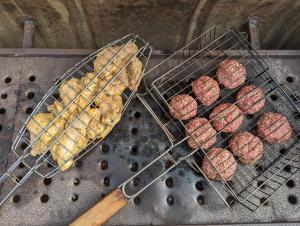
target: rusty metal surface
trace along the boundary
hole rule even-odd
[[[257,18],[249,18],[248,25],[250,39],[252,47],[257,50],[257,49],[261,49],[260,45],[259,36],[259,19]]]
[[[1,175],[7,166],[7,155],[10,150],[15,120],[15,115],[17,107],[18,96],[19,92],[19,83],[21,71],[21,67],[16,66],[16,59],[12,58],[6,58],[0,57],[0,113],[1,111],[0,118],[0,141],[1,145],[0,152],[1,157],[0,164],[0,169]]]
[[[159,153],[157,152],[167,146],[168,142],[157,125],[138,100],[134,100],[130,105],[120,124],[115,128],[110,136],[104,140],[104,145],[96,147],[94,151],[84,157],[76,167],[64,173],[57,175],[50,181],[44,180],[35,175],[18,191],[19,201],[15,203],[12,198],[0,209],[0,219],[1,225],[66,225],[100,200],[103,195],[111,191],[124,180],[133,174],[132,163],[137,163],[139,169]],[[202,178],[185,165],[182,164],[152,186],[107,223],[111,225],[164,224],[238,223],[252,222],[296,222],[300,221],[299,191],[300,179],[298,175],[292,179],[295,186],[285,185],[269,203],[255,213],[249,212],[236,203],[233,204],[236,214],[231,213],[216,194]],[[15,92],[15,96],[8,100],[0,100],[1,106],[5,106],[7,112],[0,116],[0,122],[4,127],[14,120],[14,134],[16,133],[27,116],[26,109],[33,106],[45,91],[61,73],[75,64],[83,56],[45,57],[0,57],[1,73],[1,92]],[[299,96],[300,72],[300,56],[284,56],[277,54],[267,61],[275,67],[279,82],[285,84]],[[9,131],[2,129],[0,150],[1,160],[7,156],[11,140]],[[162,55],[153,55],[150,64],[155,65],[166,56]],[[131,184],[133,189],[137,186],[141,186],[146,178],[140,178],[138,185]],[[10,153],[8,159],[10,165],[16,158]],[[9,74],[12,80],[9,84],[5,83],[5,79]],[[0,168],[2,173],[6,163],[1,161]],[[34,93],[34,98],[28,98],[29,91]],[[173,196],[173,203],[167,202],[167,198]],[[25,168],[19,168],[19,174],[24,173]],[[137,128],[137,133],[132,133],[132,128]],[[295,204],[291,203],[291,198],[296,200]],[[12,114],[17,108],[16,117]],[[7,189],[9,185],[5,185],[2,189]],[[165,183],[171,179],[172,183]],[[3,143],[2,138],[8,143]],[[149,173],[146,177],[152,177]],[[108,167],[104,167],[106,162]]]
[[[298,38],[300,34],[300,28],[299,24],[300,18],[300,2],[296,0],[246,0],[242,1],[236,0],[153,0],[115,0],[111,1],[95,0],[49,0],[45,1],[35,0],[28,1],[24,0],[2,0],[0,4],[0,29],[2,33],[0,37],[0,47],[7,47],[14,48],[22,46],[23,28],[18,22],[24,18],[31,18],[39,22],[36,34],[36,47],[59,48],[96,48],[108,42],[131,32],[138,33],[143,37],[151,42],[155,48],[164,49],[175,49],[205,31],[213,25],[219,25],[220,32],[233,25],[239,26],[246,22],[249,17],[259,17],[264,22],[260,28],[260,37],[262,48],[277,49],[300,49]]]
[[[36,26],[33,21],[27,20],[26,19],[23,23],[24,25],[24,29],[23,38],[22,47],[25,48],[32,48],[34,47],[35,35]]]
[[[56,49],[36,48],[0,48],[0,56],[5,57],[11,56],[16,57],[70,57],[74,58],[83,57],[90,54],[96,50],[92,49]],[[300,57],[300,50],[258,50],[259,55],[264,57],[271,58],[296,58]],[[168,56],[174,51],[164,50],[157,50],[153,49],[152,54],[156,56],[156,58],[163,58]],[[233,51],[229,51],[229,53],[232,52],[234,53],[234,49]]]

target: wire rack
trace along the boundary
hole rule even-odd
[[[221,103],[236,103],[235,98],[238,90],[243,86],[253,83],[264,91],[266,104],[264,108],[255,114],[249,115],[243,113],[244,121],[241,127],[233,133],[217,132],[217,142],[209,149],[205,151],[200,148],[192,150],[181,157],[178,161],[174,161],[177,165],[181,160],[186,160],[192,168],[206,177],[224,201],[226,198],[218,191],[214,181],[209,180],[202,172],[200,167],[202,158],[206,155],[215,147],[228,148],[228,141],[238,133],[242,131],[248,131],[257,136],[256,127],[257,121],[264,112],[277,112],[287,117],[294,133],[287,144],[269,144],[264,141],[264,153],[262,158],[253,165],[246,165],[239,162],[233,178],[228,182],[219,174],[223,188],[249,209],[254,211],[264,204],[300,167],[299,155],[300,157],[299,136],[300,129],[299,122],[299,110],[290,97],[291,93],[284,87],[279,85],[270,73],[268,65],[264,61],[251,46],[240,32],[233,28],[216,38],[216,28],[213,27],[158,65],[147,72],[145,76],[145,83],[148,84],[146,93],[139,97],[164,131],[174,146],[185,141],[189,138],[185,134],[186,126],[189,121],[176,120],[169,115],[169,102],[172,97],[179,94],[188,94],[193,96],[191,83],[202,75],[208,75],[215,79],[217,66],[224,60],[235,59],[246,68],[247,76],[245,83],[234,89],[230,90],[220,87],[220,98],[208,107],[198,104],[197,116],[209,118],[212,109]],[[153,106],[159,106],[159,110],[154,110]],[[170,155],[171,147],[166,154]],[[153,101],[147,101],[150,96]]]
[[[78,63],[72,68],[64,74],[63,74],[43,97],[27,120],[14,141],[12,147],[13,152],[18,156],[18,160],[9,168],[1,178],[1,183],[8,177],[12,179],[15,183],[15,187],[6,195],[0,194],[4,198],[0,200],[0,205],[19,187],[27,180],[32,173],[36,173],[40,176],[45,177],[51,177],[60,172],[67,162],[71,161],[75,162],[101,141],[102,137],[97,137],[88,141],[81,151],[74,153],[58,140],[64,135],[71,139],[74,143],[79,142],[71,138],[66,131],[73,126],[76,121],[79,121],[87,126],[85,122],[79,118],[84,114],[89,114],[86,109],[96,107],[94,102],[102,93],[106,92],[106,88],[109,89],[112,82],[119,78],[123,70],[134,58],[138,58],[142,63],[142,76],[148,61],[150,55],[153,48],[145,41],[137,35],[131,34],[111,43],[96,51]],[[66,83],[71,92],[75,92],[75,97],[70,100],[67,106],[65,106],[61,112],[49,123],[47,127],[42,127],[39,122],[31,118],[36,114],[42,112],[47,112],[47,108],[55,101],[60,101],[59,88],[64,82],[74,78],[81,78],[88,73],[94,73],[94,68],[93,63],[99,53],[106,48],[110,56],[106,60],[104,65],[101,65],[100,71],[95,72],[95,76],[91,78],[83,89],[77,90],[73,86]],[[52,126],[57,127],[54,123],[67,111],[71,105],[75,105],[79,110],[79,114],[77,115],[64,126],[64,131],[55,138],[47,130]],[[47,149],[41,155],[34,157],[30,154],[30,150],[43,134],[48,134],[52,139],[50,144],[43,143]],[[121,95],[123,106],[111,122],[114,126],[114,120],[117,121],[117,117],[123,114],[135,93],[133,89],[126,88]],[[56,144],[62,145],[69,155],[69,159],[62,159],[63,164],[57,164],[52,155],[51,148]],[[85,99],[83,92],[92,92],[90,88],[93,83],[97,79],[102,79],[106,81],[105,85],[100,89],[96,93],[91,100]],[[31,119],[44,130],[40,134],[33,139],[30,138],[30,132],[27,130],[26,126]],[[21,162],[28,168],[28,171],[22,179],[19,179],[12,173]],[[127,61],[120,67],[113,71],[114,67],[114,60],[119,58]],[[126,47],[133,43],[137,46],[138,51],[130,55],[127,50]],[[102,78],[106,72],[112,75],[112,79]],[[80,98],[87,102],[82,106],[76,101]],[[120,47],[117,52],[112,51],[109,47],[116,47]],[[55,158],[61,158],[58,154]],[[88,116],[94,118],[93,114]],[[124,57],[129,55],[129,59]]]

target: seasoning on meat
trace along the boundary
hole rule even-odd
[[[243,132],[234,136],[229,142],[229,146],[232,153],[239,158],[240,161],[245,164],[252,164],[259,160],[263,155],[264,147],[263,149],[263,144],[259,137],[255,136],[252,134],[248,132]]]
[[[192,83],[192,88],[195,95],[199,102],[201,102],[204,106],[208,106],[210,105],[218,99],[220,95],[220,89],[218,84],[215,80],[208,76],[202,76]]]
[[[243,122],[244,117],[242,114],[242,112],[236,105],[228,103],[221,103],[221,104],[214,108],[212,112],[209,117],[211,121],[212,124],[217,131],[220,131],[229,133],[233,132],[239,128]]]
[[[258,135],[263,139],[268,142],[272,144],[275,143],[285,143],[289,141],[292,135],[292,129],[286,117],[278,113],[270,112],[263,114],[258,121],[257,125]]]
[[[233,89],[239,86],[245,82],[246,78],[246,70],[244,66],[237,61],[235,60],[223,60],[225,61],[221,62],[217,69],[217,79],[225,88],[229,89]]]
[[[262,89],[253,84],[246,86],[244,86],[238,93],[236,99],[236,103],[239,108],[244,112],[247,114],[253,114],[257,112],[263,108],[265,104],[265,102],[264,93]]]
[[[120,46],[110,47],[105,48],[97,54],[97,57],[94,62],[94,69],[96,73],[101,73],[100,79],[104,79],[109,80],[113,78],[113,76],[117,74],[130,60],[138,51],[138,48],[135,43],[131,42],[128,43]]]
[[[46,129],[44,133],[33,143],[32,144],[30,152],[31,155],[34,156],[44,153],[47,149],[52,140],[63,130],[66,121],[62,118],[58,118],[50,127],[49,125],[55,117],[50,113],[39,113],[37,114],[32,116],[32,117],[27,124],[26,127],[30,133],[30,139],[32,143],[41,133],[44,129]],[[46,128],[49,126],[47,130]]]
[[[177,95],[172,97],[169,103],[170,107],[169,111],[170,111],[171,116],[177,119],[182,120],[187,120],[191,118],[196,116],[197,112],[197,104],[196,100],[192,97],[186,94],[180,94],[182,95]]]
[[[206,155],[203,159],[201,169],[204,175],[205,174],[209,179],[218,180],[223,180],[227,181],[231,179],[233,177],[237,167],[237,163],[234,157],[231,152],[225,149],[219,148],[212,148]]]
[[[186,126],[186,136],[190,136],[189,137],[187,141],[189,146],[193,149],[194,149],[198,148],[207,149],[213,145],[216,141],[216,131],[211,125],[209,121],[205,118],[194,118],[193,120],[189,122]]]

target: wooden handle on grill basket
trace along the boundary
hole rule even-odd
[[[128,202],[127,198],[126,198],[121,190],[122,189],[116,189],[108,195],[102,200],[77,219],[69,225],[72,226],[91,226],[102,225],[108,220],[116,213],[124,207],[125,207]]]

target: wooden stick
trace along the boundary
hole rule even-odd
[[[122,208],[125,207],[128,202],[127,198],[125,197],[123,193],[120,189],[116,189],[93,207],[73,222],[69,225],[72,226],[96,226],[104,224],[109,219]]]

